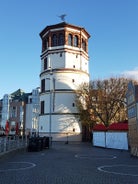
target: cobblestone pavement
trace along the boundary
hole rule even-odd
[[[91,143],[87,143],[73,144],[53,143],[52,148],[43,150],[39,152],[32,152],[22,151],[14,153],[9,154],[0,158],[0,184],[138,184],[138,158],[134,157],[131,157],[129,152],[125,151],[92,147]]]

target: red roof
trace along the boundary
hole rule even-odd
[[[112,130],[119,131],[117,130],[124,131],[128,131],[128,124],[126,120],[125,122],[113,123],[110,125],[108,126],[110,127],[105,127],[105,125],[101,124],[96,124],[93,128],[94,131],[103,131]]]
[[[128,123],[115,123],[111,124],[108,128],[108,130],[122,130],[120,131],[125,130],[123,131],[128,131]]]
[[[94,131],[107,131],[107,127],[104,126],[106,125],[100,124],[96,124],[93,128]]]

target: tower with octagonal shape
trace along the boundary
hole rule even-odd
[[[75,103],[75,92],[79,85],[85,82],[89,82],[89,67],[88,44],[88,40],[90,37],[89,33],[83,28],[75,25],[69,24],[65,22],[61,22],[61,23],[45,27],[40,33],[40,35],[42,42],[41,65],[40,80],[41,85],[40,100],[40,106],[39,129],[39,136],[51,136],[53,141],[81,141],[82,137],[82,129],[80,120],[75,116],[78,114],[77,109]]]

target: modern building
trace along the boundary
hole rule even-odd
[[[20,135],[31,134],[35,132],[36,134],[38,131],[38,127],[39,109],[40,109],[39,102],[39,88],[37,88],[31,91],[31,93],[25,93],[23,90],[19,89],[11,94],[5,94],[1,100],[0,103],[0,124],[1,130],[5,129],[5,133],[6,131],[8,135],[16,135],[16,134]],[[6,130],[6,126],[8,126],[8,131]]]
[[[42,41],[41,66],[40,79],[41,83],[40,98],[40,107],[39,128],[39,132],[40,136],[50,136],[55,141],[81,141],[82,137],[82,130],[81,123],[77,116],[78,112],[75,103],[75,92],[79,85],[85,82],[89,82],[89,67],[88,44],[88,40],[90,37],[89,33],[83,28],[78,26],[69,24],[65,22],[61,22],[61,23],[53,25],[47,26],[40,32],[40,36]]]
[[[129,132],[128,136],[130,149],[132,155],[137,156],[138,156],[138,85],[135,85],[131,80],[128,85],[128,88],[126,96],[127,98],[127,103],[128,119],[128,124]]]

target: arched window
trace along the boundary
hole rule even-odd
[[[72,46],[72,34],[69,34],[68,37],[68,45]]]
[[[45,38],[42,42],[42,51],[46,50],[47,48],[47,40]]]
[[[47,38],[46,41],[46,48],[50,47],[49,46],[49,38]]]
[[[60,33],[59,36],[58,41],[58,45],[64,45],[64,37],[63,33]]]
[[[86,43],[82,38],[82,48],[85,52],[86,50]]]
[[[52,39],[52,46],[57,46],[57,38],[56,34],[53,34]]]
[[[75,35],[74,38],[74,44],[72,44],[76,47],[78,47],[78,36]]]

